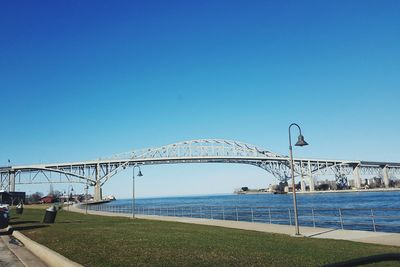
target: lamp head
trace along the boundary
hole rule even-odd
[[[144,175],[142,173],[140,169],[137,176],[140,177]]]
[[[304,140],[304,136],[300,134],[298,137],[298,140],[296,144],[294,145],[297,146],[305,146],[309,144]]]

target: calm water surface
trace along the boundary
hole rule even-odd
[[[259,206],[270,207],[291,207],[293,202],[291,194],[271,194],[241,195],[231,194],[229,195],[195,196],[175,197],[149,198],[136,199],[136,204],[140,206],[170,206],[193,205],[216,206],[251,206],[255,207]],[[400,208],[400,191],[395,192],[368,192],[334,193],[298,194],[297,195],[297,200],[299,208],[384,208]],[[111,202],[105,205],[129,205],[132,199],[122,199]]]
[[[321,227],[391,232],[400,232],[400,191],[392,191],[390,192],[366,192],[332,193],[297,194],[299,213],[299,222],[301,226]],[[139,214],[191,217],[213,219],[233,220],[293,225],[294,221],[293,203],[292,194],[255,194],[244,195],[231,194],[227,195],[193,196],[177,197],[137,198],[135,212]],[[91,209],[127,213],[132,213],[132,199],[121,199],[104,204],[92,206]]]

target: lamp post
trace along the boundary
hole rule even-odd
[[[139,168],[139,171],[137,175],[139,177],[143,176],[143,175],[140,168],[141,167],[136,164],[133,166],[133,170],[132,187],[132,219],[135,219],[135,169],[136,167]]]
[[[69,185],[68,188],[68,193],[67,197],[68,201],[68,212],[70,208],[69,209],[70,203],[69,204],[70,199],[70,192],[72,195],[74,190],[72,185]]]
[[[300,235],[299,229],[298,218],[297,204],[296,197],[295,183],[294,172],[294,166],[292,146],[291,139],[291,128],[292,126],[296,126],[298,128],[299,132],[298,140],[295,145],[296,146],[305,146],[309,144],[304,140],[304,136],[302,135],[300,126],[295,123],[292,123],[289,127],[289,145],[290,157],[291,177],[292,181],[293,201],[294,212],[295,230],[295,235]]]

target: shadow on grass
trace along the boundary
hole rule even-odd
[[[13,231],[15,230],[19,231],[35,229],[41,228],[48,227],[48,225],[39,224],[37,225],[22,226],[10,227],[8,228],[3,230],[0,232],[0,236],[7,235],[12,235]],[[0,266],[2,266],[1,264]]]
[[[40,228],[49,227],[49,225],[45,224],[38,224],[34,225],[22,226],[17,226],[13,227],[11,231],[15,230],[20,231],[36,229]]]
[[[13,222],[10,222],[9,225],[16,225],[25,224],[36,223],[40,223],[40,221],[17,221]]]
[[[78,220],[74,221],[56,221],[56,224],[62,224],[77,223],[81,223],[85,221],[82,220]]]

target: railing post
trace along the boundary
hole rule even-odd
[[[225,220],[225,215],[224,206],[222,206],[222,219]]]
[[[371,216],[373,225],[373,229],[375,233],[376,231],[376,227],[375,220],[374,216],[373,209],[371,209]]]
[[[213,219],[212,206],[210,206],[210,215],[211,219]]]
[[[292,225],[291,212],[290,207],[288,210],[289,221],[290,225]]]
[[[190,210],[190,216],[192,219],[193,215],[193,208],[191,205]]]
[[[251,219],[252,217],[252,222],[254,222],[254,215],[253,208],[251,208],[251,217],[252,215]]]
[[[314,229],[316,227],[315,223],[315,219],[314,208],[312,208],[312,213],[313,225]]]
[[[239,219],[238,213],[238,209],[236,205],[236,221],[240,220]]]
[[[341,229],[343,230],[344,229],[343,224],[343,220],[342,215],[341,208],[339,208],[339,213],[340,219]]]
[[[271,212],[271,208],[268,208],[269,212],[269,223],[272,224],[272,219]]]
[[[202,206],[200,206],[200,218],[202,218]]]

